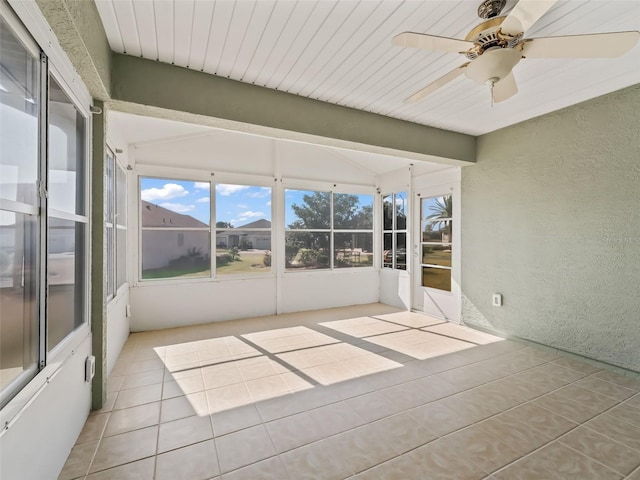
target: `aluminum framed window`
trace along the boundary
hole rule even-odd
[[[383,195],[382,198],[382,214],[383,236],[382,266],[385,268],[401,270],[407,270],[407,227],[408,209],[407,192],[399,192]]]
[[[69,344],[72,334],[88,323],[88,211],[89,127],[88,98],[69,87],[63,76],[20,23],[6,4],[0,5],[0,347],[0,408],[4,407],[36,377],[39,371],[56,362],[57,355]],[[19,407],[14,404],[10,409],[15,412]]]
[[[284,192],[285,200],[285,271],[330,270],[346,268],[373,267],[373,195],[365,194],[338,193],[328,191],[302,190],[286,188]]]

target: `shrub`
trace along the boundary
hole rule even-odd
[[[271,254],[272,253],[268,252],[264,255],[263,259],[263,263],[266,267],[270,267],[271,265]]]

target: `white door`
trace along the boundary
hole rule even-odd
[[[459,246],[460,226],[459,184],[425,188],[415,191],[414,204],[413,273],[414,292],[413,299],[413,309],[456,323],[460,322],[461,299],[460,281],[460,250]]]

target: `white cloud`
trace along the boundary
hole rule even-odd
[[[266,206],[271,206],[271,199],[270,201],[266,202]]]
[[[169,210],[179,213],[187,213],[192,211],[196,209],[194,205],[187,205],[176,203],[161,203],[160,206]]]
[[[245,209],[249,208],[249,206],[245,204],[237,204],[236,207],[240,209]]]
[[[208,197],[203,197],[196,200],[196,203],[208,203],[210,202],[210,198]]]
[[[171,183],[167,183],[161,188],[150,188],[142,190],[141,195],[142,200],[147,201],[164,200],[168,200],[185,196],[190,193],[180,185]]]
[[[210,188],[210,183],[208,182],[194,182],[194,188],[197,189],[202,189],[209,190]]]
[[[264,212],[262,212],[246,211],[239,214],[239,218],[233,219],[229,222],[235,225],[238,224],[243,224],[247,222],[249,220],[258,217],[263,217],[265,216]]]
[[[253,198],[263,198],[271,195],[271,188],[269,187],[259,187],[261,188],[257,191],[249,193],[247,196]]]
[[[241,217],[246,218],[251,218],[260,217],[264,216],[264,212],[258,212],[250,211],[250,210],[240,214]]]
[[[249,186],[238,185],[224,184],[216,184],[216,192],[222,196],[229,196],[240,191],[250,188]]]

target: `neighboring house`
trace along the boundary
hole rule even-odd
[[[226,248],[239,247],[244,244],[248,249],[271,250],[271,222],[265,219],[261,219],[242,226],[235,229],[219,230],[216,231],[216,248]],[[262,229],[265,231],[255,231],[252,229]]]
[[[141,250],[142,254],[142,270],[157,269],[167,267],[171,262],[199,251],[203,257],[209,257],[210,243],[209,225],[189,215],[180,214],[146,201],[141,201],[142,242],[144,246]]]

